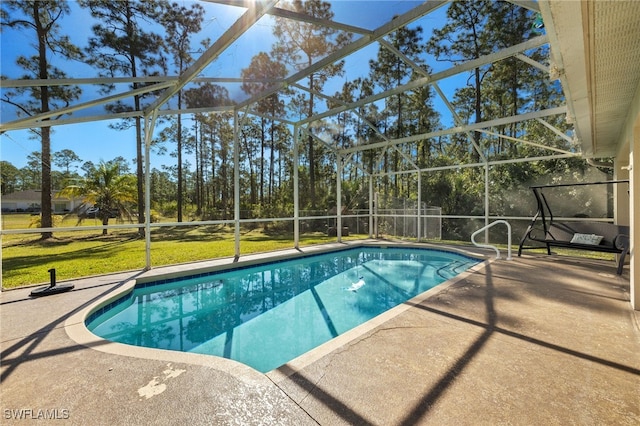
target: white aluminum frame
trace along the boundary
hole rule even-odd
[[[495,127],[528,120],[536,120],[560,137],[570,142],[569,137],[542,118],[567,113],[567,106],[563,106],[471,124],[464,124],[438,85],[439,81],[510,57],[514,57],[533,67],[547,72],[549,67],[531,59],[523,53],[547,44],[549,40],[546,34],[491,54],[430,74],[409,59],[384,39],[387,35],[448,3],[444,0],[427,1],[373,30],[333,21],[322,20],[275,7],[277,0],[204,0],[223,5],[242,7],[247,9],[188,69],[178,76],[125,78],[89,78],[49,80],[0,80],[0,87],[13,88],[30,86],[122,84],[135,82],[152,84],[135,90],[130,90],[37,115],[0,124],[0,133],[14,130],[135,117],[144,118],[145,201],[146,269],[151,268],[151,228],[161,226],[184,226],[226,223],[231,221],[206,221],[175,224],[150,224],[150,152],[151,140],[158,117],[164,115],[219,112],[234,112],[234,201],[235,255],[240,256],[240,224],[246,221],[240,219],[239,152],[238,134],[243,118],[250,114],[280,121],[293,127],[294,143],[294,218],[271,218],[263,220],[294,220],[294,247],[299,248],[299,221],[307,218],[300,217],[298,175],[300,138],[303,132],[333,150],[337,159],[337,208],[338,242],[342,237],[341,170],[346,162],[353,162],[353,153],[380,148],[398,150],[411,166],[410,170],[393,171],[386,174],[418,173],[418,187],[421,188],[421,173],[466,167],[483,167],[485,171],[485,224],[489,222],[488,172],[491,165],[573,157],[581,154],[518,138],[508,137],[490,130]],[[242,82],[239,78],[199,75],[229,48],[238,37],[250,29],[266,14],[325,26],[359,35],[354,41],[308,67],[281,80],[273,80],[270,88],[233,107],[162,110],[179,90],[191,83],[212,82]],[[311,124],[348,110],[358,116],[358,107],[427,85],[432,86],[453,116],[456,125],[451,128],[394,140],[380,133],[373,124],[360,117],[366,125],[376,130],[382,141],[365,145],[361,143],[349,149],[338,149],[310,131]],[[299,82],[324,67],[342,59],[373,43],[378,43],[421,73],[423,77],[396,88],[378,93],[352,103],[341,102],[323,93],[305,88]],[[401,144],[458,133],[464,133],[482,161],[478,163],[425,168],[421,169],[397,147]],[[271,117],[251,110],[252,105],[288,86],[331,100],[342,105],[297,121],[280,117]],[[472,138],[475,131],[550,150],[554,155],[494,161],[489,161]],[[52,119],[63,115],[157,90],[164,90],[158,99],[142,111],[135,111],[127,113]],[[369,178],[369,237],[375,228],[377,203],[372,179],[381,174],[373,173]],[[509,0],[513,3],[538,12],[539,8],[536,1],[522,0]],[[66,228],[0,231],[3,234],[69,230]],[[104,229],[139,228],[141,224],[86,227],[81,229]],[[255,222],[263,219],[251,219],[246,222]]]

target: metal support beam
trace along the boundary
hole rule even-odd
[[[329,142],[325,141],[313,133],[306,127],[299,127],[299,131],[309,135],[312,139],[316,140],[325,146],[330,150],[335,153],[337,157],[342,156],[338,151],[335,146],[331,145]],[[348,161],[351,162],[353,157],[353,153],[343,154],[346,155],[346,159],[344,159],[344,164]],[[353,166],[357,168],[366,173],[366,170],[359,164],[353,162]]]
[[[505,164],[512,164],[526,162],[530,162],[552,160],[562,159],[567,158],[580,157],[581,153],[573,153],[569,154],[563,154],[542,156],[513,159],[488,161],[487,163],[489,166]],[[484,167],[485,162],[479,162],[481,163],[457,164],[425,168],[418,170],[423,173],[436,171],[453,170],[465,168]],[[373,173],[372,176],[380,177],[383,176],[390,176],[400,174],[415,173],[414,169],[409,171],[404,171],[380,173]]]
[[[100,121],[121,119],[139,117],[143,117],[142,112],[138,111],[132,111],[126,113],[108,114],[96,116],[78,117],[66,119],[46,120],[37,123],[27,122],[14,125],[13,122],[9,123],[6,123],[7,129],[0,125],[0,134],[8,131],[29,129],[34,128],[38,128],[58,126],[72,124],[76,124]]]
[[[485,130],[476,130],[474,131],[498,137],[500,138],[517,142],[544,149],[565,154],[573,154],[572,152],[554,147],[550,147],[542,144],[532,142],[519,138],[512,137],[494,132]]]
[[[414,168],[414,170],[418,170],[420,168],[415,163],[412,158],[411,158],[405,153],[401,150],[399,149],[397,145],[394,145],[393,148],[394,149]]]
[[[543,125],[568,142],[572,143],[573,139],[557,128],[546,121],[541,119],[542,118],[536,118],[536,122],[537,121]]]
[[[272,0],[264,1],[256,0],[255,2],[251,2],[246,12],[226,30],[224,34],[219,38],[188,68],[181,74],[177,82],[163,93],[157,100],[148,107],[145,111],[157,109],[164,104],[187,84],[191,81],[212,62],[216,59],[235,41],[250,28],[276,4],[278,0]]]
[[[445,95],[440,88],[437,82],[433,82],[432,86],[441,99],[445,104],[447,108],[453,116],[455,124],[458,126],[464,126],[464,123],[453,106]],[[466,134],[470,143],[478,154],[481,161],[486,159],[485,155],[483,151],[478,145],[475,140],[471,131],[465,131]]]
[[[233,151],[234,177],[234,231],[235,246],[234,254],[237,259],[240,255],[240,185],[239,183],[240,179],[239,174],[240,166],[239,162],[240,154],[239,156],[240,147],[238,135],[239,135],[239,119],[238,112],[237,109],[234,113],[234,140]]]
[[[171,83],[159,83],[159,84],[125,92],[113,95],[68,107],[58,109],[2,124],[0,124],[0,131],[14,130],[20,128],[42,127],[40,121],[44,120],[51,121],[46,119],[67,114],[84,109],[108,103],[114,101],[126,98],[151,92],[161,88],[170,86]],[[153,113],[151,109],[145,114],[138,113],[138,115],[149,116]],[[56,120],[53,120],[52,125],[54,125]]]
[[[273,16],[304,22],[311,23],[321,26],[327,27],[342,31],[355,33],[368,34],[373,31],[367,29],[350,25],[328,20],[324,20],[302,13],[297,13],[293,11],[280,8],[274,7],[266,14]],[[251,0],[203,0],[212,3],[249,8],[253,1]]]
[[[435,73],[429,77],[420,78],[413,81],[402,86],[373,95],[348,105],[337,107],[305,119],[301,120],[298,124],[304,124],[322,119],[326,117],[335,115],[348,109],[352,109],[355,107],[368,104],[387,97],[404,92],[465,72],[511,57],[518,53],[539,47],[549,42],[547,36],[540,36],[514,46],[509,47],[497,52],[455,66],[446,70]]]
[[[336,153],[336,211],[337,217],[336,222],[337,240],[339,243],[342,242],[342,195],[341,191],[343,164],[343,157]]]
[[[284,118],[278,117],[268,114],[260,113],[253,110],[246,109],[246,114],[250,114],[254,116],[264,118],[266,119],[278,121],[282,123],[287,124],[292,126],[296,124],[296,121],[290,120]],[[248,106],[245,107],[248,108]]]
[[[421,179],[422,174],[418,170],[417,177],[417,188],[418,192],[417,197],[417,204],[418,202],[417,209],[417,231],[416,233],[418,242],[421,241],[422,235],[422,198],[421,193],[422,181],[422,177]]]
[[[289,85],[291,87],[295,87],[308,93],[311,93],[318,97],[328,100],[338,104],[345,105],[349,104],[346,102],[331,96],[328,96],[316,90],[312,90],[297,83],[294,83]],[[369,120],[355,109],[352,109],[347,111],[358,116],[373,132],[384,140],[389,140],[388,136],[384,134]]]
[[[537,1],[533,0],[506,0],[513,4],[530,10],[534,12],[540,12],[540,9]]]
[[[151,194],[150,187],[151,183],[150,162],[150,155],[152,139],[157,117],[157,110],[152,110],[150,116],[144,116],[144,146],[145,150],[144,157],[144,187],[145,209],[144,215],[145,217],[145,270],[149,270],[152,266],[151,261],[151,219],[150,214]]]
[[[293,184],[294,222],[294,245],[295,249],[299,249],[300,235],[299,230],[300,226],[299,203],[299,130],[300,132],[298,125],[294,126],[293,139]]]
[[[374,217],[374,199],[373,180],[373,176],[369,175],[368,184],[369,182],[369,222],[368,237],[371,238],[373,237]]]
[[[108,77],[86,78],[46,79],[9,79],[0,81],[0,87],[5,88],[34,87],[45,86],[49,87],[58,86],[81,85],[109,85],[133,83],[138,83],[148,85],[156,83],[168,83],[167,86],[149,86],[154,90],[159,90],[163,88],[176,83],[180,76],[143,76],[141,77]],[[197,77],[191,80],[192,83],[275,83],[282,81],[282,79],[249,79],[230,77]]]
[[[489,227],[488,229],[489,221],[490,208],[489,193],[489,166],[488,162],[485,162],[484,167],[484,178],[485,182],[484,195],[484,213],[485,225],[486,229],[485,230],[485,244],[488,244],[489,240]]]
[[[392,140],[388,142],[378,142],[356,147],[342,149],[339,151],[343,154],[356,151],[361,151],[373,149],[411,142],[424,139],[471,131],[509,124],[547,116],[562,114],[566,113],[566,106],[562,106],[529,113],[471,124],[463,126],[458,126],[447,129],[430,132],[423,134]]]
[[[520,54],[520,53],[515,55],[516,58],[548,74],[550,70],[549,67],[534,60],[523,54]]]
[[[416,7],[403,15],[397,16],[393,19],[375,30],[368,35],[365,35],[349,45],[330,54],[321,60],[299,72],[290,76],[283,82],[275,85],[271,88],[266,90],[262,93],[240,103],[237,107],[242,107],[248,104],[252,104],[270,96],[288,85],[303,79],[323,68],[344,58],[350,54],[363,48],[390,33],[424,16],[449,2],[444,0],[431,0]],[[297,123],[301,125],[316,120],[312,119]]]

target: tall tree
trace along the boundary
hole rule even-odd
[[[213,208],[215,189],[215,179],[217,171],[216,148],[219,128],[217,114],[214,113],[210,114],[196,114],[195,117],[199,124],[200,128],[199,136],[200,140],[197,144],[200,157],[200,173],[202,200],[201,198],[202,207]],[[184,96],[188,108],[199,108],[225,106],[233,105],[233,101],[230,99],[228,91],[222,86],[207,83],[185,91]],[[207,191],[205,182],[209,181],[211,191]],[[211,169],[206,168],[208,159]],[[229,120],[226,116],[225,120]]]
[[[113,164],[117,165],[119,175],[120,174],[126,174],[130,173],[130,168],[129,163],[125,158],[121,156],[118,156],[108,162],[109,165]]]
[[[484,104],[485,114],[492,118],[515,115],[549,105],[562,96],[562,92],[545,76],[545,72],[514,57],[510,57],[493,64],[491,73],[487,76],[486,83],[487,98]],[[534,19],[534,12],[507,2],[495,2],[487,21],[491,42],[500,49],[524,42],[537,34],[532,28],[531,23]],[[518,155],[523,146],[498,137],[492,150],[498,155],[514,157]],[[523,137],[526,124],[515,122],[498,128],[501,134],[513,137]],[[541,63],[547,62],[548,54],[548,46],[526,52],[527,56]],[[559,128],[563,127],[563,123],[553,123]]]
[[[383,45],[379,50],[376,60],[370,60],[371,76],[371,81],[385,91],[406,83],[413,77],[420,76],[416,67],[426,73],[430,71],[421,56],[424,48],[422,41],[422,28],[418,26],[413,28],[403,27],[389,35],[389,42],[393,48],[393,51]],[[391,121],[384,125],[390,137],[398,139],[408,135],[413,129],[410,124],[415,116],[415,108],[421,108],[420,104],[409,105],[415,99],[403,93],[392,96],[386,99],[385,111],[383,113],[385,117],[395,117],[395,121]],[[385,152],[385,167],[395,170],[399,170],[400,154],[398,150],[393,150],[391,164],[387,160],[387,152]],[[394,174],[393,179],[393,196],[398,197],[400,188],[399,181],[404,175]],[[428,85],[422,92],[426,102],[430,102],[431,92]],[[403,56],[398,56],[398,52]]]
[[[231,146],[234,138],[233,136],[234,128],[232,124],[233,114],[228,112],[214,115],[211,128],[214,135],[212,139],[212,144],[217,140],[219,148],[220,171],[219,176],[220,180],[219,189],[220,187],[221,204],[223,215],[222,219],[225,220],[232,214],[233,209],[232,207],[233,199],[232,195],[233,191],[233,165],[231,156],[232,152]]]
[[[53,57],[65,59],[80,59],[82,55],[80,49],[71,43],[69,37],[61,34],[61,21],[70,11],[67,1],[53,0],[2,1],[1,26],[30,31],[35,41],[36,54],[30,57],[20,55],[17,59],[17,64],[28,73],[21,78],[45,80],[56,78],[66,78],[65,73],[50,62]],[[73,100],[79,98],[80,90],[77,86],[49,86],[48,85],[20,88],[5,94],[2,100],[16,107],[19,114],[31,116],[67,106]],[[41,140],[41,222],[41,227],[46,228],[52,227],[51,134],[51,128],[46,126],[39,129],[32,129]],[[52,232],[42,232],[42,240],[52,237]],[[23,99],[26,93],[31,99]]]
[[[167,4],[165,0],[149,0],[145,1],[127,0],[116,1],[108,0],[82,0],[81,4],[89,9],[92,15],[99,23],[93,26],[94,37],[90,38],[87,51],[90,56],[89,63],[102,71],[101,75],[109,77],[120,77],[124,76],[135,77],[157,74],[165,64],[161,54],[163,46],[163,37],[148,29],[160,21]],[[142,224],[145,220],[144,214],[145,208],[143,180],[143,132],[141,116],[134,119],[136,138],[136,165],[138,222]],[[113,112],[134,111],[142,111],[142,95],[134,95],[133,105],[120,102],[108,105],[107,109]],[[133,82],[131,86],[134,91],[143,85],[138,82]],[[118,128],[128,128],[131,124],[125,120]],[[111,91],[114,86],[108,86],[106,90]],[[144,234],[144,228],[140,227],[140,234]]]
[[[371,123],[375,126],[379,119],[380,115],[376,103],[372,103],[367,105],[358,106],[358,118],[355,124],[355,137],[358,144],[366,144],[374,140],[374,131],[369,125],[365,123],[365,120]],[[348,83],[352,87],[348,90],[353,91],[354,98],[358,100],[371,96],[374,92],[374,86],[372,82],[369,78],[359,78]],[[377,150],[367,150],[361,153],[361,160],[368,173],[373,173],[374,167],[374,162],[378,155]]]
[[[182,74],[191,63],[195,60],[191,55],[191,36],[200,31],[204,15],[204,9],[198,4],[192,4],[190,8],[173,3],[163,16],[162,21],[167,31],[165,39],[169,52],[173,57],[173,64],[178,74]],[[175,137],[176,143],[177,169],[177,221],[182,223],[184,186],[183,179],[183,134],[182,117],[179,113],[176,118],[176,133]],[[177,105],[179,111],[182,107],[183,93],[181,89],[177,94]]]
[[[160,171],[155,168],[151,170],[151,180],[150,178],[151,186],[150,188],[151,192],[151,198],[155,204],[154,208],[160,208],[166,212],[166,205],[175,198],[175,184],[171,177],[170,171],[164,170]]]
[[[207,156],[208,148],[205,143],[202,122],[201,114],[195,114],[194,125],[194,129],[193,150],[195,154],[195,161],[196,165],[194,190],[195,192],[194,197],[196,205],[196,215],[200,216],[203,210],[205,198],[204,194],[205,170],[205,159]]]
[[[316,61],[349,43],[351,39],[351,34],[339,31],[331,27],[284,18],[277,17],[274,29],[274,34],[277,40],[273,48],[273,56],[298,71],[308,68]],[[326,81],[331,77],[342,74],[343,62],[337,62],[309,75],[308,80],[309,97],[306,101],[306,116],[311,117],[314,113],[314,91],[321,91]],[[281,7],[322,20],[332,20],[334,16],[330,3],[321,0],[295,1],[283,4]],[[313,139],[310,135],[308,141],[309,185],[309,196],[311,207],[315,207],[316,199],[316,163]]]
[[[242,70],[241,74],[244,81],[241,87],[244,92],[250,95],[254,95],[262,92],[273,85],[273,80],[281,79],[286,76],[286,69],[284,65],[271,59],[265,52],[261,52],[253,57],[248,68]],[[259,187],[260,195],[260,203],[265,204],[264,191],[265,187],[264,182],[264,176],[266,127],[269,121],[271,123],[270,140],[269,185],[269,197],[268,204],[272,203],[270,198],[273,190],[275,154],[275,119],[267,120],[264,115],[260,115],[260,122],[261,133],[260,137],[261,145],[260,168],[260,183]],[[284,110],[284,105],[276,93],[259,101],[257,107],[257,111],[262,114],[267,114],[273,117],[278,117]]]
[[[249,208],[254,208],[258,203],[258,194],[259,192],[256,175],[256,168],[253,159],[261,156],[259,169],[262,173],[264,155],[256,154],[260,149],[260,145],[265,146],[259,143],[263,138],[264,133],[261,125],[253,118],[244,119],[243,125],[240,129],[239,139],[245,151],[247,160],[246,159],[249,175]],[[259,121],[262,123],[262,116]]]
[[[447,22],[441,29],[434,29],[433,34],[427,44],[427,50],[435,56],[437,60],[459,63],[479,58],[492,52],[493,44],[489,41],[490,35],[485,29],[492,5],[491,0],[465,0],[451,3],[447,10]],[[482,81],[490,66],[478,67],[473,70],[470,86],[473,90],[474,97],[473,104],[476,124],[482,121]],[[480,132],[474,132],[473,138],[476,146],[480,148]],[[479,154],[476,150],[472,150],[472,157],[476,162],[479,158]]]
[[[42,165],[41,152],[37,151],[33,151],[33,152],[27,155],[27,165],[21,169],[25,186],[24,188],[25,190],[32,189],[38,189],[42,181]]]
[[[12,193],[16,191],[19,183],[20,171],[11,163],[7,161],[2,160],[0,163],[0,194],[4,195]]]
[[[359,106],[356,115],[353,112],[345,111],[336,117],[338,129],[332,136],[335,146],[343,149],[366,144],[363,131],[365,126],[363,119],[365,115],[365,106]],[[340,92],[336,92],[327,103],[329,108],[334,108],[346,104],[353,103],[357,98],[361,100],[363,92],[362,88],[371,82],[359,78],[352,81],[348,81],[344,83]],[[350,164],[359,163],[363,162],[362,153],[356,151],[352,162],[345,164],[343,171],[343,184],[348,181],[354,181],[358,179],[359,168],[355,167],[350,167]]]
[[[53,161],[56,166],[62,168],[67,176],[70,175],[73,164],[81,162],[80,158],[73,150],[67,149],[62,150],[54,153],[53,156]]]

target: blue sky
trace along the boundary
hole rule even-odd
[[[133,160],[135,156],[135,136],[133,130],[121,131],[110,129],[108,120],[99,122],[76,124],[53,127],[51,146],[52,152],[70,148],[84,161],[110,160],[118,156]],[[249,32],[221,56],[220,60],[207,69],[207,76],[239,77],[241,69],[248,66],[252,56],[260,50],[270,51],[273,39],[267,17]],[[399,14],[415,6],[418,2],[401,0],[389,1],[369,1],[347,0],[332,2],[336,21],[372,29],[379,26],[395,14]],[[0,33],[1,56],[0,61],[2,74],[12,78],[19,77],[23,72],[14,65],[17,53],[33,55],[31,33],[6,30]],[[32,138],[30,131],[10,131],[0,136],[1,144],[0,159],[8,161],[20,168],[26,166],[28,154],[40,150],[40,140]],[[240,13],[242,9],[222,7],[210,3],[200,2],[207,12],[202,33],[213,40],[223,33]],[[65,18],[63,28],[77,45],[84,47],[91,32],[92,20],[88,14],[72,2],[73,14]],[[363,72],[363,65],[368,70],[366,55],[375,55],[379,45],[374,44],[347,63],[343,82],[356,77]],[[75,63],[71,65],[64,63],[64,70],[69,77],[93,77],[97,72],[85,64]],[[439,9],[420,21],[426,36],[430,31],[429,26],[443,26],[446,7]],[[166,155],[152,157],[152,168],[175,164],[175,158]],[[2,120],[12,119],[14,109],[2,102]],[[429,66],[442,68],[449,66],[430,62]],[[84,85],[83,89],[88,95],[92,89]],[[340,88],[324,90],[328,94],[334,92]],[[449,92],[447,82],[443,82],[443,89]],[[445,107],[441,104],[436,106],[443,111]],[[187,6],[193,1],[181,1]]]

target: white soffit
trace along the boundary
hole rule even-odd
[[[612,157],[616,155],[623,126],[640,81],[640,1],[626,0],[570,1],[548,0],[539,2],[552,49],[552,62],[557,66],[567,101],[571,117],[575,122],[575,129],[585,157]]]
[[[587,1],[593,37],[591,43],[594,54],[590,61],[595,89],[594,115],[595,119],[594,150],[596,154],[601,153],[605,156],[614,156],[617,150],[624,124],[640,81],[640,0],[627,0],[605,1]]]

